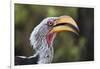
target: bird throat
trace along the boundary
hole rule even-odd
[[[47,40],[48,45],[51,46],[52,46],[52,44],[54,40],[55,36],[56,38],[56,33],[48,33],[46,38]]]

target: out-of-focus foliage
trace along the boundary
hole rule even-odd
[[[80,60],[80,56],[81,52],[80,54],[81,49],[84,47],[85,42],[85,38],[82,38],[82,37],[79,39],[75,38],[78,37],[73,34],[69,32],[66,33],[66,32],[61,33],[63,32],[59,33],[55,41],[55,46],[54,44],[55,48],[55,53],[54,62],[61,62],[72,61],[76,61]]]
[[[45,17],[55,17],[64,15],[68,15],[72,17],[77,21],[78,15],[78,8],[70,7],[65,7],[49,6],[34,5],[20,4],[15,4],[15,55],[22,55],[29,56],[33,54],[33,51],[30,44],[29,39],[31,32],[35,26],[39,24]],[[63,33],[59,33],[56,38],[54,42],[54,52],[55,50],[54,58],[53,62],[58,62],[75,61],[79,61],[81,59],[80,54],[81,50],[84,49],[85,45],[85,44],[87,40],[84,36],[77,36],[74,34],[70,32],[61,32]]]

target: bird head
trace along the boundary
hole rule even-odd
[[[79,29],[76,22],[74,21],[72,17],[68,16],[62,16],[58,17],[48,17],[43,20],[40,24],[36,26],[32,32],[30,39],[31,41],[35,41],[33,40],[36,39],[38,40],[40,35],[42,37],[40,38],[46,37],[47,42],[49,45],[49,47],[52,43],[57,33],[65,31],[68,32],[68,31],[71,32],[76,33],[74,34],[78,35]],[[30,42],[33,43],[35,42]],[[33,37],[34,35],[34,39]]]

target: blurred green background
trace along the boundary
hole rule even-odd
[[[72,17],[77,23],[80,29],[80,35],[78,36],[70,32],[62,32],[58,34],[54,42],[54,58],[53,63],[60,62],[65,62],[82,61],[86,61],[94,60],[94,9],[92,8],[87,8],[73,7],[69,7],[53,6],[47,6],[39,5],[19,4],[15,4],[14,7],[15,7],[14,11],[15,17],[15,56],[19,56],[23,55],[25,56],[29,56],[33,54],[34,54],[34,52],[31,47],[29,39],[31,33],[34,27],[38,25],[44,18],[49,17],[55,17],[64,15],[68,15]]]

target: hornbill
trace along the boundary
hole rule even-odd
[[[53,46],[53,42],[55,38],[57,33],[64,31],[69,31],[75,33],[77,35],[78,35],[79,29],[76,23],[73,19],[72,17],[65,15],[66,16],[54,17],[48,17],[43,20],[40,24],[35,27],[30,36],[30,42],[32,47],[35,51],[35,55],[34,53],[33,56],[26,57],[24,56],[16,56],[15,59],[15,65],[19,65],[32,64],[42,64],[51,63],[53,59],[54,53]]]

